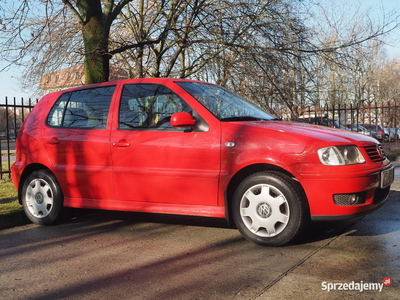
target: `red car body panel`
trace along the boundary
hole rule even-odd
[[[375,190],[380,186],[380,172],[384,169],[390,168],[392,164],[387,160],[380,162],[367,162],[361,165],[335,166],[325,166],[321,164],[316,154],[318,149],[326,146],[346,144],[350,143],[361,147],[369,145],[371,140],[369,137],[335,129],[331,129],[318,126],[289,123],[277,121],[269,121],[262,124],[249,122],[245,124],[235,123],[226,123],[223,129],[223,140],[235,141],[236,147],[230,152],[223,156],[222,173],[234,174],[248,165],[257,164],[267,164],[279,167],[289,172],[301,183],[307,196],[309,203],[311,217],[351,215],[368,211],[381,205],[372,203]],[[355,192],[367,191],[367,199],[364,205],[352,206],[341,206],[335,205],[332,199],[334,194],[357,193]],[[364,150],[363,156],[368,157]],[[233,128],[225,130],[228,126]]]
[[[234,177],[247,168],[280,170],[290,175],[301,184],[307,199],[311,217],[315,219],[326,219],[349,216],[374,210],[385,202],[374,203],[374,194],[380,186],[381,172],[392,167],[387,159],[376,162],[371,161],[363,147],[378,144],[373,138],[356,133],[306,124],[299,124],[276,121],[247,121],[221,122],[201,104],[174,82],[185,80],[163,79],[141,79],[99,84],[90,87],[116,85],[109,112],[106,129],[83,129],[53,128],[46,125],[46,118],[52,106],[65,91],[49,94],[40,100],[22,127],[17,140],[17,160],[11,169],[14,185],[19,189],[26,172],[40,165],[54,173],[60,184],[65,197],[63,206],[164,213],[220,217],[227,217],[227,206],[230,200],[227,195],[228,188]],[[166,85],[190,106],[208,126],[206,131],[198,132],[143,130],[125,130],[117,128],[122,86],[129,83],[148,83]],[[356,145],[365,157],[366,163],[333,167],[322,165],[316,151],[325,146]],[[366,192],[366,202],[360,205],[348,206],[337,206],[333,200],[333,194]]]

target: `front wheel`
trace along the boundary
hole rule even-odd
[[[63,204],[63,195],[58,182],[54,175],[48,171],[44,170],[37,170],[28,176],[24,182],[22,190],[22,204],[26,215],[33,223],[41,225],[49,225],[55,222],[59,215]]]
[[[298,183],[283,173],[272,171],[266,171],[253,174],[244,179],[238,187],[234,194],[232,212],[234,221],[238,229],[244,237],[253,242],[261,245],[274,246],[278,246],[286,244],[296,238],[301,232],[309,220],[309,211],[306,199]]]

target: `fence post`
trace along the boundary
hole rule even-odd
[[[34,106],[38,101],[36,100],[34,105],[30,98],[27,105],[24,102],[23,98],[21,98],[21,104],[17,104],[17,100],[14,96],[12,104],[10,98],[5,96],[5,104],[0,103],[0,108],[4,109],[5,117],[5,122],[2,124],[6,125],[0,129],[1,131],[5,130],[4,134],[5,140],[6,141],[0,140],[1,146],[5,145],[5,149],[3,150],[0,149],[1,160],[0,167],[0,179],[3,179],[6,174],[9,178],[11,174],[10,168],[12,160],[12,156],[11,141],[16,140],[19,127],[25,119],[29,113],[25,115],[25,108],[30,112]],[[3,167],[3,151],[7,157],[4,162],[9,167]],[[11,112],[14,115],[10,115]],[[13,130],[13,132],[10,131]]]

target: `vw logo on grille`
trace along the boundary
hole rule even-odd
[[[260,203],[257,208],[257,212],[260,217],[264,218],[268,218],[271,214],[272,213],[271,208],[267,203]]]
[[[379,154],[381,157],[382,158],[386,157],[385,156],[385,154],[381,146],[377,146],[377,151],[378,149]]]

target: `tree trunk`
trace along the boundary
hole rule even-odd
[[[79,10],[82,16],[85,16],[82,33],[85,47],[85,59],[84,63],[85,75],[85,84],[91,84],[109,81],[109,64],[110,56],[108,50],[108,39],[110,26],[107,22],[106,18],[103,14],[100,1],[92,0],[88,0],[86,1],[78,1],[77,4]]]
[[[108,53],[108,34],[104,32],[103,26],[96,25],[97,21],[92,19],[90,22],[85,25],[83,35],[85,46],[85,59],[84,63],[85,67],[85,83],[88,84],[104,82],[109,80],[109,61],[110,57]]]

